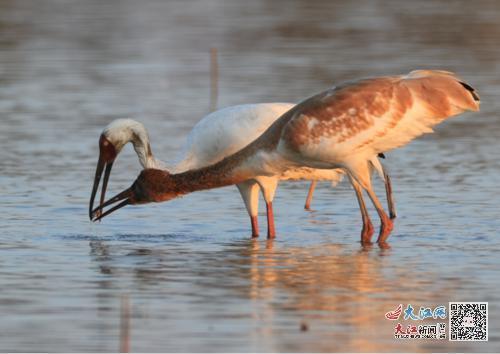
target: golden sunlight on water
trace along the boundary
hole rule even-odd
[[[4,0],[0,2],[0,187],[2,198],[0,206],[0,351],[67,351],[100,352],[120,350],[120,332],[132,351],[236,351],[449,352],[496,351],[499,343],[499,203],[499,111],[500,6],[491,1],[250,1],[108,1]],[[361,77],[401,73],[420,68],[453,70],[477,88],[482,100],[481,113],[460,115],[436,128],[436,132],[388,154],[385,163],[391,172],[398,215],[388,249],[359,246],[361,220],[353,191],[345,181],[333,188],[327,183],[319,183],[309,213],[303,209],[308,183],[282,182],[275,198],[277,240],[251,239],[248,218],[235,187],[191,194],[178,200],[162,204],[123,208],[100,223],[89,223],[87,206],[98,152],[98,136],[105,125],[115,118],[133,118],[142,121],[150,132],[153,150],[161,158],[173,160],[191,127],[210,110],[210,48],[217,48],[218,75],[218,107],[253,102],[295,102],[336,83]],[[434,308],[452,301],[489,302],[489,342],[394,339],[395,323],[383,317],[400,304]],[[109,196],[129,186],[141,170],[132,148],[128,145],[113,166]],[[383,197],[383,186],[377,179],[375,189]],[[260,225],[265,228],[265,217],[261,210]],[[129,312],[121,321],[122,307]]]

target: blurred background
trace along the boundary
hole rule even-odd
[[[118,351],[125,341],[133,351],[291,351],[495,351],[499,344],[499,196],[498,181],[499,122],[500,4],[496,1],[297,1],[23,0],[0,0],[0,347],[0,351]],[[403,73],[420,68],[453,70],[478,90],[482,100],[481,113],[465,114],[440,125],[435,132],[387,155],[386,163],[393,179],[398,218],[390,240],[391,249],[363,248],[358,244],[361,222],[354,193],[346,182],[333,189],[326,183],[319,184],[311,212],[303,211],[307,182],[283,183],[276,196],[275,209],[278,236],[275,241],[251,240],[248,217],[235,187],[196,193],[168,203],[124,208],[98,225],[88,222],[87,205],[98,155],[98,134],[115,118],[133,118],[144,123],[150,132],[154,153],[167,162],[176,156],[192,126],[210,111],[210,49],[217,48],[218,70],[218,107],[253,102],[297,102],[336,83],[361,77]],[[395,340],[394,324],[383,317],[400,303],[434,307],[450,301],[489,301],[489,343],[468,343],[443,340]],[[118,158],[111,175],[109,196],[129,186],[141,169],[130,145]],[[129,331],[120,330],[120,313],[129,313]],[[377,180],[378,194],[383,197],[382,184]],[[265,216],[261,215],[261,228],[265,230]]]

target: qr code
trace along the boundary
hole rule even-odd
[[[449,302],[449,325],[450,331],[449,336],[449,340],[454,341],[488,341],[488,325],[487,321],[488,313],[488,303],[484,302],[475,303],[473,302],[468,303],[464,302]]]

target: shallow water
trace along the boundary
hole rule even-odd
[[[497,181],[500,127],[498,118],[500,82],[497,72],[500,55],[500,9],[495,2],[305,1],[189,1],[0,1],[0,194],[0,351],[115,351],[119,350],[121,298],[130,299],[130,348],[137,351],[498,351],[500,326],[499,191]],[[436,134],[426,136],[399,150],[388,153],[386,163],[393,179],[398,217],[390,240],[391,249],[362,248],[358,242],[361,223],[354,194],[346,182],[333,189],[326,183],[319,184],[311,213],[302,210],[308,183],[282,183],[274,203],[278,236],[275,241],[251,240],[246,212],[235,187],[195,193],[169,203],[125,208],[95,225],[88,221],[87,206],[98,150],[97,142],[101,129],[114,118],[129,117],[142,121],[150,131],[154,151],[166,161],[177,154],[187,132],[209,109],[209,51],[212,46],[219,49],[219,107],[248,102],[297,101],[340,81],[371,75],[403,73],[416,68],[439,68],[455,71],[476,87],[482,97],[482,113],[462,115],[439,126]],[[393,339],[394,324],[384,319],[384,314],[401,303],[434,307],[452,301],[489,301],[489,343]],[[114,165],[109,195],[129,186],[141,168],[129,146]],[[376,188],[383,197],[382,184],[377,180]],[[265,215],[261,214],[261,228],[265,230]]]

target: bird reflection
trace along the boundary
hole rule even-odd
[[[244,311],[240,321],[250,321],[259,341],[266,341],[277,351],[305,351],[313,349],[320,351],[353,350],[360,351],[379,351],[400,348],[400,343],[393,339],[394,323],[385,319],[384,314],[401,303],[426,301],[435,305],[436,293],[446,298],[446,283],[434,288],[422,286],[417,274],[410,269],[401,273],[395,263],[392,250],[369,246],[359,246],[330,243],[296,244],[285,236],[279,240],[240,239],[236,241],[216,243],[208,250],[188,240],[160,244],[156,242],[150,248],[146,242],[117,243],[102,241],[90,245],[92,256],[102,274],[111,275],[103,286],[118,288],[124,284],[140,291],[137,296],[163,295],[166,307],[188,301],[193,311],[198,311],[214,321],[226,319]],[[300,335],[304,331],[309,336],[303,340],[294,337],[289,341],[277,340],[283,333]],[[405,350],[418,350],[420,344],[405,342]],[[431,272],[427,273],[427,279],[439,278]],[[415,279],[413,284],[407,284],[407,278]]]
[[[248,256],[249,266],[247,274],[242,267],[240,276],[248,279],[248,291],[241,297],[248,296],[252,302],[262,306],[254,306],[252,317],[258,321],[262,334],[271,337],[277,329],[279,333],[283,329],[275,326],[276,320],[297,316],[297,330],[310,327],[312,332],[327,334],[315,339],[315,347],[334,352],[338,348],[354,348],[358,351],[379,351],[389,348],[392,337],[392,323],[384,319],[384,313],[402,298],[392,298],[394,284],[403,283],[403,279],[389,278],[384,272],[386,257],[390,255],[390,249],[380,249],[371,245],[365,245],[354,251],[340,244],[321,244],[308,247],[277,247],[275,240],[262,241],[250,240],[246,247],[241,243],[241,256]],[[304,350],[308,348],[298,346],[287,350]],[[390,342],[381,343],[380,337]],[[413,348],[419,347],[408,344]]]

